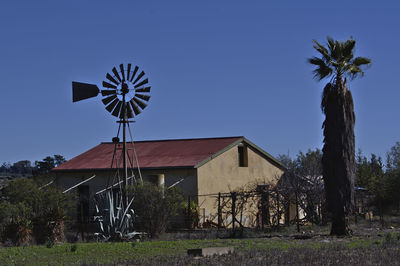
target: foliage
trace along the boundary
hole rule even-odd
[[[33,233],[37,242],[42,243],[48,240],[49,238],[57,242],[63,241],[63,232],[64,222],[67,218],[65,214],[72,207],[73,202],[71,196],[63,193],[54,187],[50,187],[40,190],[34,179],[18,179],[11,182],[1,192],[1,196],[2,200],[0,204],[0,222],[3,227],[4,233],[3,238],[9,238],[10,234],[7,230],[12,230],[13,228],[18,231],[24,226],[29,234]],[[14,240],[12,241],[16,244],[22,241]]]
[[[362,155],[361,151],[359,151],[357,157],[355,185],[361,187],[368,189],[372,193],[373,193],[378,200],[383,200],[387,199],[387,186],[384,173],[382,159],[374,154],[371,154],[370,160],[366,157]]]
[[[131,207],[132,202],[134,199],[131,200],[128,206],[124,206],[122,197],[122,193],[116,193],[114,194],[112,190],[108,190],[104,194],[100,195],[97,201],[96,208],[96,215],[95,220],[99,222],[100,230],[99,234],[103,237],[105,241],[111,240],[112,241],[118,241],[127,240],[133,238],[137,233],[133,231],[134,210]]]
[[[55,155],[53,156],[49,156],[45,157],[42,161],[35,161],[35,175],[45,174],[49,172],[50,172],[50,170],[60,165],[65,162],[66,162],[66,160],[63,156],[59,155]]]
[[[371,206],[377,209],[383,223],[383,213],[388,211],[390,207],[398,208],[400,200],[400,196],[398,192],[400,189],[400,166],[397,162],[400,158],[400,146],[398,141],[387,154],[387,160],[386,169],[384,166],[381,158],[376,156],[375,154],[371,154],[370,159],[363,155],[361,151],[358,152],[357,159],[357,167],[355,183],[356,185],[367,189],[369,193],[373,196],[373,201],[369,202]]]
[[[395,204],[400,205],[400,193],[397,192],[400,191],[400,142],[396,142],[394,146],[392,146],[390,150],[387,154],[386,163],[386,176],[388,184],[388,191],[389,197],[393,204]]]
[[[24,176],[31,176],[34,169],[34,168],[29,160],[21,160],[23,161],[19,161],[12,164],[8,163],[3,163],[0,167],[0,172],[4,175]]]
[[[60,165],[67,160],[61,155],[55,155],[53,156],[49,156],[45,157],[42,161],[35,161],[33,166],[30,160],[24,160],[18,161],[12,164],[8,162],[8,163],[4,162],[0,167],[0,173],[3,175],[15,177],[26,176],[30,177],[30,176],[34,175],[34,176],[48,173],[51,169]]]
[[[364,73],[361,67],[365,65],[371,65],[371,60],[364,57],[358,57],[354,58],[354,54],[353,52],[356,42],[353,38],[345,41],[341,41],[335,40],[328,36],[327,39],[327,47],[314,40],[314,49],[320,53],[321,57],[313,57],[308,60],[310,64],[316,65],[316,69],[313,71],[314,77],[320,80],[331,76],[343,78],[346,77],[353,79],[360,75],[363,77]]]
[[[0,222],[2,234],[1,235],[3,241],[11,241],[13,245],[24,245],[28,244],[31,238],[32,227],[31,216],[31,208],[23,203],[22,202],[14,204],[6,201],[0,202]]]
[[[129,188],[129,193],[134,199],[132,204],[137,218],[134,224],[141,228],[142,228],[153,238],[160,236],[165,230],[172,217],[176,216],[183,205],[183,196],[175,187],[164,190],[164,187],[159,187],[149,182],[139,183]]]
[[[32,172],[33,168],[30,161],[28,160],[21,160],[23,161],[19,161],[13,164],[10,170],[12,170],[10,171],[17,174],[28,175],[32,175]]]
[[[399,171],[400,169],[400,142],[396,142],[394,146],[392,146],[390,150],[387,154],[387,164],[386,166],[388,171]]]
[[[188,205],[188,202],[185,202],[183,206],[185,214],[185,220],[187,223],[186,228],[190,228],[192,229],[197,227],[199,222],[199,212],[200,210],[198,204],[194,201],[192,199]]]
[[[346,221],[346,215],[352,212],[353,206],[354,194],[355,154],[355,146],[354,130],[355,118],[353,101],[351,92],[347,87],[346,77],[352,79],[360,75],[364,75],[361,66],[370,65],[371,60],[363,57],[354,57],[355,40],[351,39],[344,41],[338,41],[328,37],[326,48],[314,39],[314,49],[319,52],[321,57],[313,57],[309,59],[309,63],[315,66],[314,73],[314,77],[320,80],[329,77],[333,78],[324,88],[322,97],[321,106],[322,111],[325,115],[325,120],[323,124],[324,143],[322,161],[323,176],[325,185],[327,208],[331,215],[332,225],[331,234],[336,235],[344,235],[349,233]]]

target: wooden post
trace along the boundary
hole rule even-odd
[[[192,229],[191,226],[191,217],[190,202],[190,195],[188,195],[188,200],[187,213],[186,217],[187,221],[187,225],[188,229]]]
[[[300,232],[299,215],[299,211],[298,200],[298,193],[296,190],[295,194],[296,210],[296,218],[297,232]]]
[[[279,193],[280,192],[276,191],[276,196],[277,212],[277,226],[279,229],[280,223],[280,216],[281,216],[280,212],[279,199],[280,201]]]
[[[263,189],[261,192],[261,226],[262,230],[264,230],[265,218],[265,193]]]
[[[218,196],[218,229],[220,229],[222,224],[222,220],[221,205],[221,194],[219,191]]]
[[[235,210],[236,198],[236,194],[235,192],[231,192],[232,204],[232,228],[233,236],[235,236]]]
[[[358,209],[357,202],[357,194],[355,191],[354,196],[354,212],[353,212],[354,214],[355,224],[359,223],[358,222],[358,218],[357,220],[358,216],[358,212],[357,207]]]

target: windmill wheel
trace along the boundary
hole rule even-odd
[[[149,95],[151,87],[148,84],[148,78],[145,77],[145,72],[140,70],[138,66],[135,66],[132,70],[132,65],[127,63],[126,69],[123,64],[119,64],[119,71],[115,66],[112,70],[113,76],[109,73],[106,74],[106,80],[102,84],[105,89],[100,91],[103,97],[102,101],[106,107],[106,110],[116,117],[122,118],[126,115],[127,118],[132,118],[141,113],[143,109],[145,109],[151,96]]]

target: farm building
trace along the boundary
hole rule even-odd
[[[198,203],[200,209],[201,221],[208,219],[215,220],[216,207],[215,198],[200,196],[232,191],[250,184],[269,184],[275,182],[282,175],[284,167],[278,160],[245,138],[241,137],[223,137],[219,138],[182,139],[166,140],[138,141],[127,144],[129,157],[134,166],[129,172],[136,180],[142,176],[143,180],[155,182],[167,188],[174,185],[180,188],[186,196]],[[96,193],[118,181],[117,170],[122,168],[121,163],[122,144],[111,143],[102,143],[57,167],[52,171],[56,178],[56,183],[61,187],[66,189],[91,177],[95,177],[76,188],[79,198],[84,199],[92,199]],[[85,213],[91,214],[94,206],[89,201],[85,206]],[[137,161],[133,158],[136,153]],[[112,165],[113,160],[118,163]],[[139,164],[140,174],[138,170]]]

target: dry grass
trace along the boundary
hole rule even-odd
[[[300,233],[296,232],[295,228],[283,228],[278,232],[263,233],[257,236],[249,232],[248,238],[240,239],[196,239],[157,241],[147,241],[136,243],[84,243],[55,245],[49,248],[45,246],[35,246],[0,248],[0,265],[131,265],[400,265],[400,230],[391,227],[384,229],[375,226],[353,227],[355,235],[351,237],[337,238],[326,235],[330,228],[313,226],[303,227]],[[235,246],[235,253],[228,255],[200,258],[196,258],[186,255],[187,249],[215,246]]]
[[[135,260],[122,262],[127,265],[400,265],[400,245],[391,246],[375,246],[352,248],[341,246],[327,246],[317,249],[308,247],[302,248],[292,248],[285,250],[278,249],[260,250],[250,250],[242,251],[229,255],[216,256],[203,258],[195,258],[187,256],[159,257],[148,259]]]

